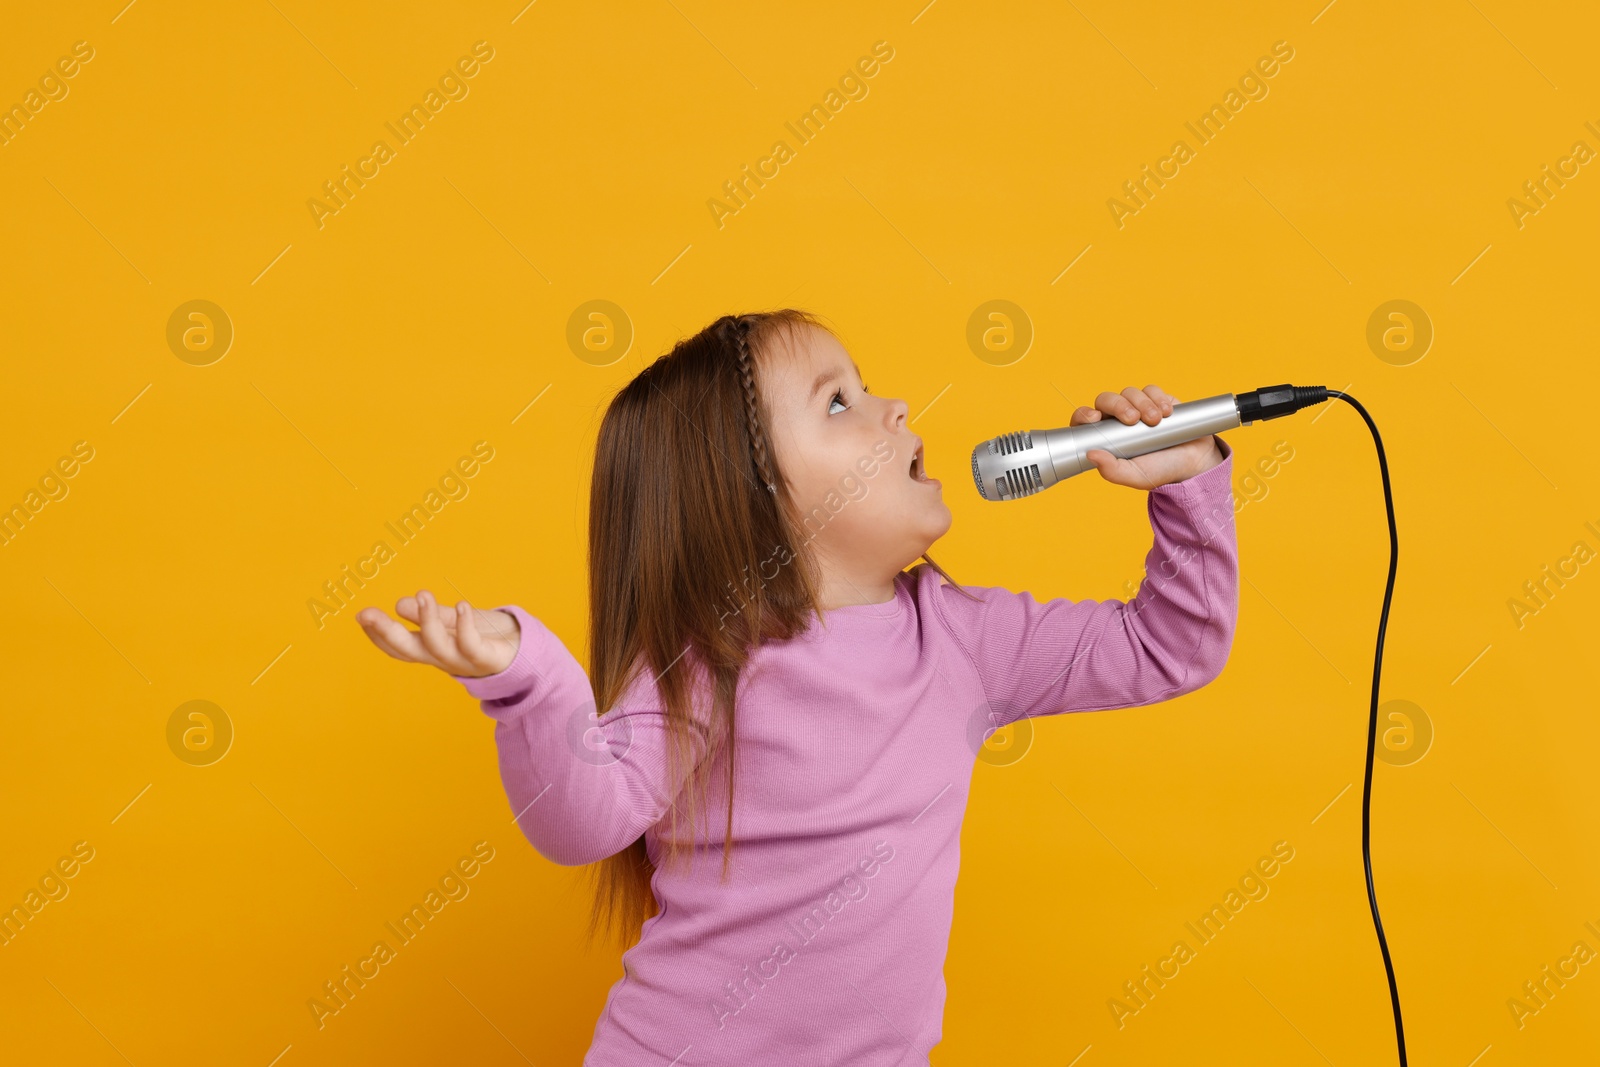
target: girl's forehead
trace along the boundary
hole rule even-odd
[[[809,392],[821,375],[837,373],[845,381],[859,375],[859,369],[853,357],[832,334],[817,328],[796,330],[792,341],[784,347],[789,357],[779,361],[791,386]]]
[[[788,358],[784,361],[798,374],[807,376],[824,367],[848,361],[849,357],[837,339],[830,332],[808,324],[800,323],[787,330],[779,331],[778,346]]]

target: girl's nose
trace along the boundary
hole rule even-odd
[[[904,425],[909,412],[909,405],[903,399],[892,399],[888,405],[891,428],[898,428]]]

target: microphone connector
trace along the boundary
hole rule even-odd
[[[1307,407],[1328,401],[1330,391],[1323,386],[1298,387],[1288,383],[1237,394],[1236,399],[1240,425],[1248,425],[1255,421],[1271,419],[1291,414]]]

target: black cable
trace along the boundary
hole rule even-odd
[[[1378,745],[1378,677],[1384,667],[1384,630],[1389,629],[1389,604],[1395,596],[1395,570],[1400,562],[1400,534],[1395,533],[1395,495],[1389,484],[1389,459],[1384,452],[1384,439],[1378,433],[1378,425],[1355,396],[1324,386],[1292,386],[1286,382],[1280,386],[1267,386],[1234,396],[1240,427],[1266,419],[1277,419],[1337,397],[1361,413],[1378,449],[1378,469],[1384,477],[1384,510],[1389,513],[1389,579],[1384,586],[1384,608],[1378,618],[1378,650],[1373,655],[1373,707],[1366,723],[1366,778],[1362,788],[1362,863],[1366,868],[1366,903],[1373,905],[1373,925],[1378,931],[1378,946],[1384,953],[1384,969],[1389,975],[1389,1003],[1395,1008],[1395,1039],[1400,1047],[1400,1067],[1406,1067],[1405,1046],[1405,1025],[1400,1019],[1400,991],[1395,985],[1395,964],[1389,957],[1389,940],[1384,935],[1384,921],[1378,914],[1378,892],[1373,887],[1373,753]]]
[[[1370,855],[1370,802],[1378,717],[1378,703],[1384,640],[1393,592],[1398,558],[1398,541],[1392,492],[1386,455],[1378,429],[1365,408],[1351,395],[1329,388],[1326,397],[1341,399],[1353,406],[1365,421],[1374,439],[1383,485],[1390,540],[1390,559],[1384,598],[1378,627],[1373,672],[1362,812],[1362,849],[1369,903],[1388,979],[1401,1067],[1408,1067],[1400,1003],[1393,966],[1376,899]]]

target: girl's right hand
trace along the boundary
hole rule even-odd
[[[513,662],[520,643],[520,624],[511,613],[499,610],[475,610],[463,600],[451,608],[440,607],[429,592],[421,589],[416,596],[405,596],[396,601],[396,614],[420,627],[419,631],[409,630],[379,608],[369,607],[357,612],[356,619],[373,643],[395,659],[432,665],[453,675],[479,677],[500,673]]]

